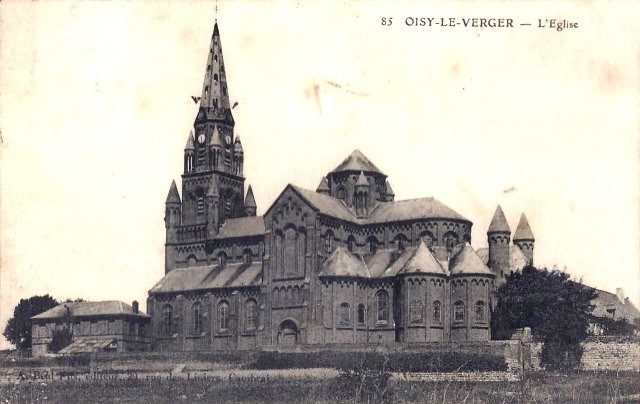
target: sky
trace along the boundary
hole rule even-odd
[[[261,215],[289,182],[311,190],[354,149],[360,149],[388,176],[397,200],[433,196],[473,222],[472,246],[486,248],[486,230],[498,203],[502,207],[513,232],[524,211],[536,237],[535,262],[538,267],[559,268],[589,285],[612,292],[619,286],[640,307],[639,119],[639,4],[630,2],[435,2],[264,2],[220,0],[217,13],[229,89],[236,127],[244,147],[246,185],[251,183]],[[0,326],[2,330],[20,298],[47,293],[60,300],[81,297],[88,300],[138,300],[145,308],[147,292],[164,274],[164,202],[172,179],[180,183],[184,147],[197,110],[190,96],[200,94],[215,13],[215,1],[76,1],[36,2],[4,0],[0,4],[0,133]],[[512,18],[514,28],[463,27],[463,18]],[[457,18],[458,26],[408,26],[406,18]],[[548,29],[551,18],[579,24],[577,29]],[[392,26],[382,25],[382,18],[392,18]]]

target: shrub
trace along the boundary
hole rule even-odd
[[[54,328],[52,335],[52,339],[48,346],[49,351],[57,353],[62,349],[71,344],[73,338],[73,334],[72,330],[68,327],[63,327],[61,328]]]

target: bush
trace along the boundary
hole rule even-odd
[[[364,356],[359,363],[350,368],[344,368],[339,376],[337,381],[340,391],[349,395],[343,398],[353,398],[355,402],[360,400],[369,403],[381,402],[389,399],[391,395],[388,389],[391,376],[388,367],[388,358],[381,356]]]
[[[49,351],[56,353],[67,346],[71,344],[73,338],[73,334],[72,330],[68,327],[54,329],[52,335],[52,339],[48,346]]]
[[[403,353],[392,353],[386,356],[380,353],[368,352],[327,351],[294,353],[260,352],[255,361],[246,367],[259,370],[270,369],[306,368],[333,368],[345,371],[356,369],[365,363],[369,367],[384,364],[390,372],[445,372],[468,371],[504,371],[508,369],[503,356],[494,354],[467,353],[451,351]]]

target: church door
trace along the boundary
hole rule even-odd
[[[297,326],[294,321],[290,320],[285,320],[280,326],[278,336],[278,346],[293,346],[299,344],[299,330]]]

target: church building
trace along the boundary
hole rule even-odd
[[[216,22],[211,39],[198,112],[184,150],[184,164],[180,192],[175,181],[171,184],[165,204],[165,275],[150,290],[146,309],[150,316],[154,351],[245,349],[269,346],[345,343],[361,344],[454,341],[482,341],[490,339],[490,311],[492,290],[510,273],[533,261],[534,238],[524,214],[511,242],[511,232],[501,208],[497,209],[487,233],[489,248],[477,251],[470,246],[472,222],[434,197],[396,201],[388,176],[357,149],[323,177],[315,191],[289,184],[262,216],[256,216],[257,208],[251,186],[246,186],[243,171],[245,149],[235,133],[219,30]]]

